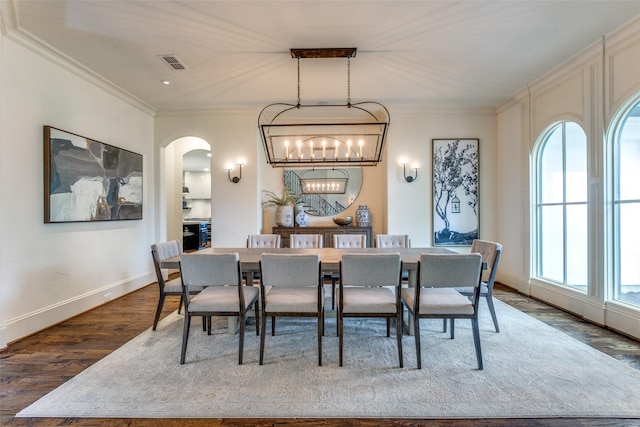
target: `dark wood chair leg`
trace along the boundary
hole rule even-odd
[[[180,364],[185,364],[187,346],[190,326],[191,316],[187,313],[185,313],[183,335],[181,353]]]
[[[246,316],[239,316],[239,342],[238,363],[240,365],[242,365],[243,359],[243,354],[244,338],[245,328]]]
[[[402,311],[400,310],[396,318],[396,323],[397,345],[398,347],[399,365],[401,369],[403,366],[403,362],[402,339],[403,335],[402,324]]]
[[[472,326],[474,341],[475,348],[476,352],[478,367],[479,370],[483,370],[483,365],[481,349],[480,336],[479,329],[478,318],[472,319]]]
[[[494,325],[496,333],[500,333],[499,328],[492,297],[491,294],[487,294],[486,299]]]
[[[414,315],[414,334],[416,351],[417,363],[417,368],[421,370],[421,357],[420,338],[419,321],[419,317]]]
[[[263,316],[263,320],[261,324],[260,345],[259,365],[263,365],[264,349],[265,342],[266,328],[266,316]]]
[[[159,298],[159,299],[155,316],[152,330],[156,331],[157,324],[159,321],[163,306],[165,298],[166,297],[163,293]]]

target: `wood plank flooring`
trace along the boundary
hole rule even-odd
[[[12,344],[0,354],[0,425],[7,426],[184,426],[188,427],[205,425],[217,427],[262,426],[343,426],[361,427],[380,426],[455,426],[459,427],[482,426],[640,426],[640,419],[561,419],[557,418],[539,419],[443,419],[437,420],[391,419],[164,419],[13,418],[16,413],[121,346],[151,326],[157,301],[157,286],[153,284],[142,289]],[[569,314],[517,293],[505,286],[497,285],[494,294],[499,299],[519,309],[640,371],[640,343],[609,330],[598,327]],[[169,298],[165,305],[162,317],[177,309],[178,298]]]

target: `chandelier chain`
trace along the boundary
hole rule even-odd
[[[298,107],[299,107],[301,103],[300,94],[300,57],[298,57],[297,60],[297,103]]]
[[[351,105],[350,86],[350,56],[348,56],[347,59],[348,78],[348,82],[347,80],[348,86],[347,105],[349,106]]]

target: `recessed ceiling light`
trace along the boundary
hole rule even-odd
[[[161,83],[165,85],[170,85],[171,83],[171,81],[167,80],[161,80]]]

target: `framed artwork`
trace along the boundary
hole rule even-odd
[[[432,203],[433,209],[432,218],[433,246],[470,246],[473,240],[479,237],[479,139],[432,139],[432,169],[433,173],[432,182]]]
[[[136,153],[49,126],[44,126],[44,223],[51,223],[127,220],[142,220],[142,175],[143,156]]]

